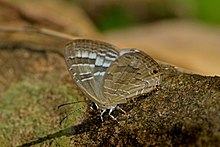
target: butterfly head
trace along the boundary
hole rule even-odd
[[[157,87],[158,86],[160,85],[162,79],[161,74],[159,67],[159,65],[155,67],[153,67],[150,69],[150,73],[152,76],[154,80],[152,81],[154,81],[153,84],[153,85]]]
[[[99,106],[94,102],[93,102],[89,104],[89,107],[94,110],[98,110],[99,108]]]

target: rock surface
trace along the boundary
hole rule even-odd
[[[131,117],[127,119],[123,119],[121,114],[117,117],[120,123],[120,125],[112,121],[107,121],[102,125],[98,123],[96,119],[92,120],[88,128],[83,128],[86,130],[84,133],[71,137],[73,144],[81,145],[108,146],[175,146],[183,145],[190,146],[188,145],[197,146],[218,146],[220,143],[220,101],[220,77],[205,77],[198,75],[192,75],[176,71],[173,67],[162,65],[164,77],[161,87],[156,91],[153,91],[151,95],[142,97],[137,101],[122,107]]]
[[[155,145],[159,146],[170,145],[180,145],[217,146],[220,142],[220,78],[196,75],[181,72],[168,65],[162,65],[163,81],[159,88],[148,95],[141,97],[121,106],[130,116],[114,111],[113,115],[115,115],[120,124],[112,120],[106,114],[103,125],[100,121],[98,112],[87,116],[83,113],[74,113],[74,117],[67,122],[63,127],[59,127],[59,121],[63,116],[58,113],[56,106],[67,101],[77,101],[79,97],[83,97],[76,89],[66,69],[63,57],[59,54],[48,51],[43,52],[20,48],[14,49],[0,49],[1,60],[0,64],[1,68],[1,79],[5,79],[5,84],[1,84],[1,88],[2,94],[0,107],[2,111],[0,116],[1,120],[1,139],[12,145],[21,145],[26,146],[40,143],[45,145],[52,144],[78,146],[84,146],[88,145],[95,146],[142,146]],[[84,114],[86,118],[82,121],[78,120],[78,125],[74,125],[76,118]],[[11,141],[10,136],[15,140]],[[74,109],[78,109],[73,105]]]

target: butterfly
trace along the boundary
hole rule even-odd
[[[109,116],[115,119],[111,114],[118,104],[126,103],[128,99],[140,96],[149,92],[156,88],[161,82],[161,77],[159,64],[155,60],[145,53],[137,49],[127,49],[121,50],[115,46],[108,43],[96,40],[86,39],[76,39],[66,45],[64,54],[66,63],[68,69],[70,74],[77,85],[86,96],[92,101],[94,106],[98,109],[102,109],[101,116],[101,120],[103,121],[102,115],[109,109]]]

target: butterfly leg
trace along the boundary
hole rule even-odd
[[[126,113],[126,112],[126,111],[121,108],[118,106],[115,108],[117,109],[124,113],[125,114],[127,114],[128,117],[130,117],[130,115]]]
[[[121,111],[125,114],[126,114],[126,111],[125,111],[121,108],[118,106],[116,108]]]
[[[103,116],[107,109],[105,109],[101,112],[100,116],[102,123],[103,121]]]
[[[120,124],[117,120],[113,115],[111,115],[112,112],[115,108],[116,107],[112,108],[109,110],[109,116],[119,124]]]
[[[106,111],[107,110],[109,110],[109,116],[114,120],[119,123],[115,117],[111,114],[115,108],[116,107],[114,107],[110,109],[104,109],[101,113],[100,117],[102,122],[103,122],[103,116]],[[124,113],[126,114],[126,112],[124,110],[119,107],[116,108],[118,109]]]

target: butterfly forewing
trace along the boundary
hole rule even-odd
[[[104,95],[110,102],[115,103],[121,103],[126,102],[126,99],[129,98],[138,96],[138,95],[147,93],[156,87],[156,85],[159,85],[161,81],[159,73],[159,66],[156,61],[155,61],[149,56],[143,52],[138,50],[131,49],[129,50],[122,50],[120,54],[121,54],[111,65],[107,70],[104,78],[103,91]]]
[[[73,41],[66,46],[64,55],[65,57],[66,64],[71,76],[73,77],[73,79],[84,93],[97,103],[101,103],[106,101],[106,100],[103,95],[102,89],[103,85],[103,78],[107,69],[111,64],[119,55],[119,52],[117,48],[107,43],[106,43],[99,41],[84,39],[78,39]]]

